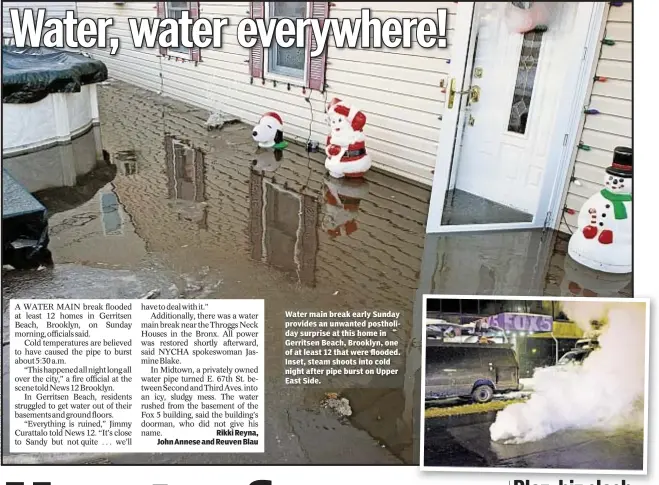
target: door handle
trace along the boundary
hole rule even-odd
[[[478,86],[474,86],[466,90],[462,91],[456,91],[456,79],[452,78],[450,82],[449,90],[448,103],[448,108],[452,110],[454,103],[456,94],[461,95],[466,94],[470,94],[470,102],[477,102],[480,96],[480,89]]]
[[[481,90],[479,86],[474,85],[470,88],[469,93],[469,104],[475,103],[479,101],[481,92]]]
[[[460,91],[461,92],[456,91],[456,79],[452,78],[450,82],[449,89],[448,104],[448,109],[452,109],[454,104],[456,94],[464,94],[464,92]]]

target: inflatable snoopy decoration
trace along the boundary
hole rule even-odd
[[[283,122],[280,116],[274,112],[266,112],[261,118],[256,126],[254,126],[252,133],[253,140],[259,144],[253,162],[253,168],[258,171],[274,172],[280,166],[283,155],[283,150],[287,147],[288,143],[283,138]]]

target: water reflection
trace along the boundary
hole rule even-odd
[[[121,173],[126,176],[135,175],[138,169],[138,163],[137,154],[135,150],[121,150],[116,153],[114,159],[114,163],[120,172]]]
[[[119,236],[123,235],[123,212],[116,195],[113,191],[108,193],[99,193],[100,204],[101,220],[102,220],[103,232],[105,236]]]
[[[632,276],[629,274],[620,274],[604,273],[584,266],[575,262],[569,255],[565,257],[564,266],[564,276],[560,288],[560,294],[563,296],[578,297],[595,297],[606,296],[631,297],[633,294],[631,287],[632,283]]]
[[[284,154],[283,150],[278,149],[260,148],[257,149],[252,162],[253,170],[258,173],[263,172],[275,172],[281,165]]]
[[[165,156],[165,167],[167,179],[168,198],[181,219],[194,222],[200,230],[208,230],[208,217],[205,190],[205,170],[204,153],[201,149],[193,147],[188,143],[167,134],[164,138]]]
[[[322,228],[332,238],[339,237],[343,235],[349,236],[358,230],[359,208],[360,202],[368,196],[369,192],[369,187],[368,182],[364,179],[339,179],[329,178],[325,180],[324,198],[325,204],[325,215],[322,222]]]
[[[98,167],[87,174],[77,178],[76,185],[71,187],[61,187],[45,189],[37,192],[34,195],[40,202],[48,208],[48,212],[50,216],[62,212],[72,210],[93,199],[101,189],[114,180],[117,174],[117,166],[106,162],[100,163]]]
[[[250,174],[250,241],[252,248],[251,254],[253,259],[261,261],[290,275],[294,276],[297,281],[309,286],[315,287],[316,259],[318,244],[318,205],[317,198],[307,194],[299,194],[284,187],[252,170]]]
[[[169,135],[166,135],[164,139],[166,168],[168,180],[168,194],[171,199],[183,200],[197,202],[201,202],[205,201],[204,166],[204,152],[200,149],[192,147],[191,145]]]

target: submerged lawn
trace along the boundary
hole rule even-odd
[[[502,401],[493,401],[482,404],[478,403],[449,407],[445,407],[429,408],[425,410],[425,418],[432,418],[453,416],[482,413],[493,411],[498,411],[503,409],[511,404],[524,402],[527,400],[522,398]]]

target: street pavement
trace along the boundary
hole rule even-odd
[[[643,432],[639,430],[620,430],[607,432],[592,430],[566,430],[557,432],[539,441],[515,445],[511,444],[494,443],[490,439],[489,429],[496,416],[495,412],[462,416],[458,419],[434,418],[426,419],[425,424],[424,465],[431,467],[486,467],[552,469],[627,470],[643,470]]]

